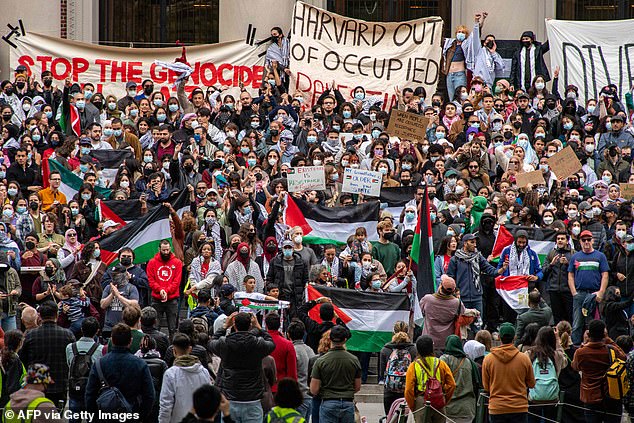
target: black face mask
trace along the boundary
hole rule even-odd
[[[239,254],[240,257],[245,258],[249,257],[249,252],[247,251],[240,251]]]
[[[47,79],[43,81],[44,86],[48,88],[52,86],[52,82],[54,82],[50,79]]]
[[[284,171],[282,173],[281,171],[281,175],[283,178],[287,178],[287,173],[288,172]]]
[[[12,87],[10,88],[6,88],[5,90],[5,94],[9,95],[9,96],[13,94],[14,91]]]
[[[522,44],[524,47],[529,48],[531,46],[532,42],[530,41],[523,41]]]
[[[231,243],[231,247],[233,250],[237,250],[237,248],[239,245],[239,243],[233,243],[232,245]]]
[[[549,110],[551,110],[555,109],[556,105],[554,102],[548,102],[547,101],[546,106]]]
[[[31,250],[35,248],[36,245],[35,242],[31,241],[26,241],[25,244],[27,250]]]
[[[29,203],[29,207],[34,211],[38,210],[39,206],[39,203],[33,201]]]
[[[428,192],[428,195],[429,199],[433,199],[432,200],[436,198],[436,193],[434,192]]]
[[[387,231],[389,232],[384,232],[384,238],[387,240],[393,240],[395,235],[396,234],[392,231]]]
[[[26,85],[25,82],[17,82],[16,85],[18,89],[23,89],[25,86]]]
[[[437,101],[433,101],[432,104],[433,107],[439,107],[441,106],[441,102]]]
[[[171,255],[171,253],[160,253],[161,259],[164,261],[168,261],[170,259]]]
[[[513,127],[516,129],[520,129],[522,127],[522,123],[517,121],[513,123]]]
[[[272,253],[276,252],[276,245],[272,244],[271,245],[267,245],[266,248],[267,252]]]
[[[3,120],[8,121],[10,121],[12,116],[11,114],[3,114],[2,116]]]
[[[569,186],[567,187],[573,189],[577,189],[581,186],[580,185],[579,181],[569,181],[567,185]]]
[[[121,265],[125,266],[126,267],[131,265],[132,263],[132,258],[130,257],[122,257],[120,260]]]
[[[99,110],[101,110],[103,106],[103,103],[99,101],[92,101],[91,104],[97,108]]]
[[[494,43],[492,42],[494,41],[487,41],[489,42],[485,43],[485,46],[490,49],[493,48]]]
[[[464,118],[464,119],[466,122],[469,118],[469,117],[473,115],[473,111],[465,111],[463,112]]]
[[[144,175],[147,176],[148,176],[155,172],[154,171],[152,168],[145,168],[144,171]]]
[[[55,268],[51,266],[46,266],[45,269],[45,274],[50,277],[54,275],[55,273]]]
[[[505,131],[503,134],[504,138],[507,139],[507,140],[512,138],[513,134],[511,131]]]
[[[144,94],[147,96],[151,95],[154,90],[154,87],[152,86],[148,86],[144,87]]]
[[[321,120],[323,118],[322,114],[317,113],[315,114],[314,115],[314,119],[319,120]]]
[[[190,172],[193,170],[193,165],[185,165],[184,168],[185,171]]]
[[[279,135],[279,130],[275,129],[271,129],[270,131],[270,135],[274,137]]]

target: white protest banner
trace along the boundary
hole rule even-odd
[[[176,94],[172,86],[179,74],[155,64],[155,60],[171,63],[182,54],[181,47],[143,49],[102,46],[47,36],[35,33],[28,33],[15,40],[17,48],[10,48],[10,66],[12,71],[19,65],[25,65],[29,73],[42,83],[39,78],[42,71],[51,70],[55,85],[61,88],[65,79],[69,77],[74,81],[94,83],[96,91],[105,95],[112,94],[119,98],[125,95],[125,82],[132,81],[137,83],[140,92],[142,80],[149,79],[154,82],[155,90],[161,90],[166,99]],[[243,40],[218,44],[186,47],[186,58],[194,70],[187,83],[185,89],[188,93],[196,87],[221,86],[238,87],[240,78],[246,87],[257,89],[261,86],[263,67],[263,58],[258,58],[258,53],[265,50],[266,46],[254,47],[247,45]]]
[[[382,175],[380,172],[350,168],[345,168],[342,192],[346,192],[356,194],[363,194],[367,196],[379,197],[380,195],[382,180]]]
[[[559,85],[559,93],[565,93],[565,86],[572,84],[578,87],[580,104],[584,105],[587,99],[598,99],[602,88],[609,84],[615,84],[618,88],[618,92],[624,102],[624,94],[630,90],[634,81],[634,20],[594,21],[568,21],[547,19],[546,26],[550,50],[551,67],[560,66]]]
[[[440,74],[441,43],[443,35],[443,20],[439,17],[430,17],[404,22],[370,22],[343,16],[297,1],[291,27],[290,68],[292,72],[290,92],[301,91],[310,104],[314,104],[321,93],[330,88],[333,82],[347,100],[352,98],[352,91],[357,86],[365,87],[367,96],[378,96],[384,110],[388,110],[396,104],[395,88],[423,86],[429,94],[435,92]]]
[[[325,170],[324,166],[307,166],[303,167],[297,167],[288,169],[287,174],[288,192],[294,192],[312,190],[325,190]]]

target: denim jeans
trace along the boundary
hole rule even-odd
[[[84,402],[80,400],[71,398],[69,396],[68,408],[70,411],[78,413],[82,411],[85,411],[86,409]],[[83,420],[79,419],[70,419],[69,422],[72,423],[79,423]]]
[[[295,410],[298,412],[304,417],[306,423],[309,423],[312,412],[312,406],[313,398],[309,396],[308,396],[304,398],[302,405],[301,405]]]
[[[319,418],[321,423],[355,423],[354,409],[354,405],[352,401],[338,400],[323,400],[320,407]]]
[[[263,419],[263,411],[260,400],[256,400],[258,401],[242,402],[230,401],[230,415],[234,423],[262,423]]]
[[[591,293],[588,291],[577,291],[577,294],[573,298],[573,313],[572,336],[572,340],[575,345],[580,345],[583,340],[583,335],[586,319],[586,318],[582,313],[582,306],[585,299]]]
[[[480,317],[481,321],[485,321],[485,317],[483,313],[484,312],[483,305],[483,301],[481,297],[479,299],[469,300],[461,300],[465,308],[475,309],[480,312]],[[471,324],[471,329],[474,330],[474,333],[481,329],[481,325],[475,323],[478,321],[476,319],[472,325]]]
[[[312,399],[311,410],[312,423],[319,423],[319,417],[320,409],[322,401],[320,397],[315,395]]]
[[[622,408],[621,401],[606,399],[602,403],[596,404],[584,404],[586,409],[584,413],[586,423],[621,423]]]
[[[16,316],[8,316],[7,313],[1,313],[0,316],[0,322],[2,329],[5,333],[11,330],[15,330],[17,327],[16,320]]]
[[[448,93],[448,97],[451,101],[453,98],[455,90],[459,86],[467,86],[467,82],[466,71],[460,71],[458,72],[449,73],[446,78],[446,84]]]

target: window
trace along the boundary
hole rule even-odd
[[[634,0],[559,0],[557,4],[557,18],[571,20],[607,20],[626,19],[634,17]]]
[[[101,0],[100,5],[100,44],[118,46],[151,47],[174,46],[176,39],[185,44],[201,44],[218,42],[218,28],[219,0]]]

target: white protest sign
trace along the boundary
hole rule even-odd
[[[379,172],[359,169],[345,168],[342,192],[346,192],[356,194],[363,194],[367,196],[379,197],[380,195],[382,180],[382,174]]]
[[[325,190],[325,171],[324,166],[307,166],[303,167],[288,168],[287,174],[288,192],[294,192],[312,190]]]
[[[629,92],[634,81],[634,20],[596,21],[567,21],[550,19],[545,21],[550,49],[550,57],[552,68],[560,66],[559,85],[559,92],[565,93],[565,86],[572,84],[578,87],[580,104],[585,104],[586,99],[598,99],[602,88],[609,84],[615,84],[623,102],[625,93]]]
[[[182,54],[181,47],[167,48],[128,48],[104,46],[63,39],[34,33],[29,33],[16,39],[17,48],[10,49],[10,66],[12,71],[19,65],[25,65],[30,75],[38,80],[42,71],[51,70],[55,85],[62,87],[65,79],[69,77],[75,82],[92,83],[97,91],[105,95],[112,94],[119,98],[125,95],[125,83],[129,81],[136,82],[140,92],[142,80],[149,79],[154,82],[155,90],[161,90],[166,99],[175,95],[176,89],[171,87],[179,74],[154,63],[155,60],[171,63]],[[224,43],[186,47],[187,60],[194,69],[184,89],[190,93],[195,87],[222,86],[235,87],[235,92],[239,94],[239,83],[240,77],[246,88],[257,90],[261,85],[263,68],[263,58],[258,58],[258,53],[265,50],[266,46],[252,47],[241,41],[235,41]]]
[[[291,26],[290,68],[293,72],[291,76],[291,91],[301,91],[310,104],[314,104],[321,93],[330,88],[334,81],[346,100],[351,99],[354,86],[364,86],[367,96],[378,96],[384,110],[390,110],[396,103],[395,88],[423,86],[429,94],[435,92],[440,75],[441,42],[443,37],[443,20],[439,17],[428,17],[405,22],[370,22],[343,16],[297,1]]]

